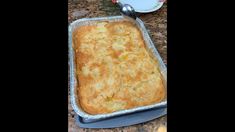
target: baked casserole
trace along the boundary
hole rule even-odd
[[[163,83],[163,79],[158,67],[157,61],[150,54],[145,47],[145,43],[139,30],[134,24],[128,21],[116,22],[107,22],[99,22],[93,25],[85,25],[77,28],[73,35],[73,47],[75,51],[75,59],[78,82],[78,93],[79,103],[81,107],[85,112],[93,115],[111,113],[116,111],[154,104],[160,102],[165,98],[166,92]]]

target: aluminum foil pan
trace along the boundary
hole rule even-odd
[[[167,79],[167,69],[160,56],[152,41],[149,36],[147,31],[142,21],[138,18],[135,21],[122,16],[111,16],[113,17],[109,17],[89,18],[85,18],[77,20],[73,22],[69,25],[69,55],[70,75],[70,89],[71,103],[74,110],[78,115],[86,119],[91,119],[95,120],[100,119],[107,118],[115,116],[122,115],[139,111],[141,111],[154,108],[162,107],[166,107],[167,103],[167,98],[165,98],[162,102],[146,106],[143,106],[130,109],[117,111],[112,113],[104,114],[91,115],[82,110],[82,109],[79,104],[77,95],[77,86],[78,82],[77,81],[76,70],[76,66],[74,53],[73,46],[72,37],[73,33],[78,26],[93,24],[99,21],[111,21],[109,22],[116,21],[131,21],[136,24],[142,33],[146,46],[149,50],[149,51],[158,62],[159,68],[163,77],[165,88],[168,86],[166,85]]]

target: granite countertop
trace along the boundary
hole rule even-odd
[[[68,22],[69,24],[73,21],[77,19],[88,17],[100,17],[107,16],[120,15],[119,11],[117,7],[111,3],[111,0],[68,0]],[[167,64],[167,2],[165,2],[162,8],[157,11],[151,13],[143,14],[138,14],[138,16],[144,23],[149,33],[152,40],[159,52],[165,64]],[[68,97],[69,102],[68,107],[68,124],[69,126],[68,131],[71,132],[120,132],[118,131],[125,132],[143,132],[164,131],[164,127],[166,124],[167,120],[167,116],[164,116],[154,120],[144,123],[136,125],[125,127],[109,129],[89,129],[81,128],[75,124],[75,117],[76,115],[71,106],[70,101],[70,97]]]

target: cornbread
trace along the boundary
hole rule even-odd
[[[73,47],[75,51],[75,56],[77,76],[79,84],[78,85],[78,96],[80,105],[84,111],[90,114],[103,114],[126,109],[153,104],[162,101],[165,96],[165,89],[163,83],[162,77],[158,69],[157,61],[151,57],[145,47],[145,44],[141,33],[135,25],[127,21],[121,22],[99,22],[94,25],[87,25],[79,27],[73,34]]]

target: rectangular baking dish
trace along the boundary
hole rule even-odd
[[[147,49],[152,56],[153,57],[157,60],[159,67],[159,69],[163,77],[165,88],[167,88],[167,69],[160,56],[152,41],[149,36],[147,31],[142,21],[138,18],[137,17],[136,21],[129,19],[128,19],[122,16],[113,16],[111,17],[88,18],[85,18],[77,20],[73,22],[69,25],[69,53],[69,57],[70,77],[70,89],[71,103],[74,110],[78,115],[84,118],[89,119],[96,119],[94,120],[108,118],[115,116],[122,115],[139,111],[147,110],[149,109],[161,107],[166,107],[167,103],[167,96],[162,102],[146,106],[143,106],[130,109],[117,111],[112,113],[92,115],[87,113],[83,111],[79,104],[77,95],[77,87],[79,82],[78,81],[77,82],[75,57],[74,52],[72,39],[73,35],[73,32],[79,27],[85,25],[93,24],[99,21],[110,21],[108,22],[117,21],[130,21],[134,23],[140,30],[143,36],[146,46]]]

